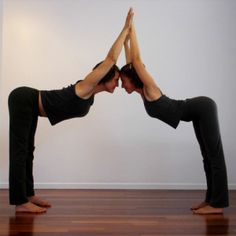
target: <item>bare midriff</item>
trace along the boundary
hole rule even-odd
[[[47,115],[43,107],[41,96],[41,94],[39,91],[39,102],[38,100],[39,108],[39,115],[43,117],[47,117]]]

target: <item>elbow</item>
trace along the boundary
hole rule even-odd
[[[141,63],[142,65],[142,61],[140,56],[138,55],[132,55],[132,62],[134,63],[138,63],[136,64]]]
[[[106,60],[114,64],[116,64],[118,56],[114,53],[110,53],[112,52],[108,53],[108,54],[106,58]]]
[[[105,60],[109,65],[113,65],[116,64],[117,58],[113,56],[108,55]]]
[[[135,68],[145,67],[144,66],[144,65],[141,59],[142,58],[134,58],[136,59],[132,59],[132,63]]]
[[[113,65],[116,64],[117,60],[117,58],[113,57],[109,57],[108,59],[109,63]]]

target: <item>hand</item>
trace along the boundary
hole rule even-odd
[[[132,8],[130,8],[126,18],[126,20],[124,28],[126,28],[130,29],[131,25],[132,25],[133,17],[134,13]]]

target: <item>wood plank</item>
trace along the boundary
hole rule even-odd
[[[65,236],[63,235],[110,236],[135,236],[158,236],[162,235],[169,236],[173,235],[178,236],[219,235],[236,235],[236,191],[230,191],[230,207],[226,209],[223,215],[213,215],[205,216],[193,215],[189,208],[194,204],[201,201],[204,195],[204,191],[182,190],[67,190],[38,190],[37,194],[43,197],[51,202],[53,206],[44,214],[33,214],[19,213],[15,214],[14,207],[8,205],[8,190],[0,190],[0,236],[12,235]]]

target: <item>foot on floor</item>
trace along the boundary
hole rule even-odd
[[[16,205],[15,210],[17,212],[38,213],[43,213],[47,211],[47,209],[42,207],[40,207],[36,205],[31,202],[28,202],[20,205]]]

